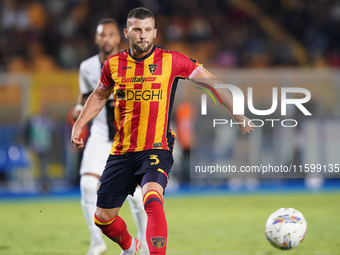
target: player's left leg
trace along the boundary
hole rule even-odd
[[[140,186],[138,186],[135,191],[133,196],[128,195],[127,200],[129,204],[130,208],[130,209],[137,227],[137,238],[141,243],[141,248],[139,252],[140,255],[147,255],[149,254],[146,240],[146,234],[147,216],[145,212],[142,200],[143,200],[142,191]]]
[[[168,233],[167,228],[167,223],[163,206],[164,205],[163,196],[163,186],[156,182],[149,182],[144,185],[142,189],[144,196],[143,201],[146,213],[147,213],[148,219],[146,234],[146,237],[149,249],[151,255],[165,255],[166,253],[167,237]]]
[[[163,198],[164,191],[168,181],[168,177],[173,161],[172,155],[169,151],[161,150],[152,150],[148,151],[144,151],[145,156],[142,169],[140,170],[145,172],[139,176],[136,172],[136,179],[142,188],[144,209],[148,217],[146,236],[150,254],[153,255],[162,255],[166,254],[167,234],[167,223],[163,206],[164,203]]]

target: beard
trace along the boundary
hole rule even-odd
[[[155,40],[150,41],[152,42],[142,41],[148,44],[144,45],[146,46],[141,46],[141,44],[135,42],[131,42],[131,44],[132,48],[136,50],[136,51],[140,53],[144,53],[148,52],[151,48],[153,44],[153,41]]]

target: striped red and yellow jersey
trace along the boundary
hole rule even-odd
[[[130,49],[121,52],[110,57],[104,64],[100,80],[100,86],[105,89],[114,86],[115,112],[115,120],[116,132],[110,154],[119,155],[129,152],[134,152],[152,149],[157,149],[172,150],[174,143],[175,135],[169,127],[170,117],[174,100],[175,92],[179,78],[191,78],[196,75],[202,66],[193,60],[181,53],[164,49],[154,45],[150,52],[141,58],[137,58],[132,55]]]

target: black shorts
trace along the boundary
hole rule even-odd
[[[133,195],[134,192],[137,185],[143,186],[145,183],[152,182],[157,182],[165,189],[168,180],[168,176],[173,162],[173,157],[170,151],[158,149],[149,150],[138,152],[131,152],[121,155],[110,155],[108,159],[103,173],[100,179],[100,183],[97,194],[98,194],[97,206],[101,208],[110,208],[121,207],[128,194]]]

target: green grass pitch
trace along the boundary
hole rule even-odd
[[[274,255],[281,254],[298,255],[327,255],[340,254],[340,194],[336,193],[314,194],[291,194],[281,195],[216,195],[177,197],[165,197],[165,204],[169,233],[167,254],[210,255],[236,254],[245,255]],[[89,235],[81,210],[79,200],[45,200],[0,201],[0,255],[15,255],[19,254],[32,255],[62,255],[84,255],[88,251]],[[269,244],[264,235],[264,225],[268,216],[273,212],[282,207],[293,207],[302,212],[307,220],[308,228],[304,242],[296,248],[288,251],[277,250]],[[120,215],[126,220],[130,233],[135,235],[136,229],[127,204],[122,207]],[[117,245],[106,239],[109,249],[106,254],[119,255],[120,251]]]

